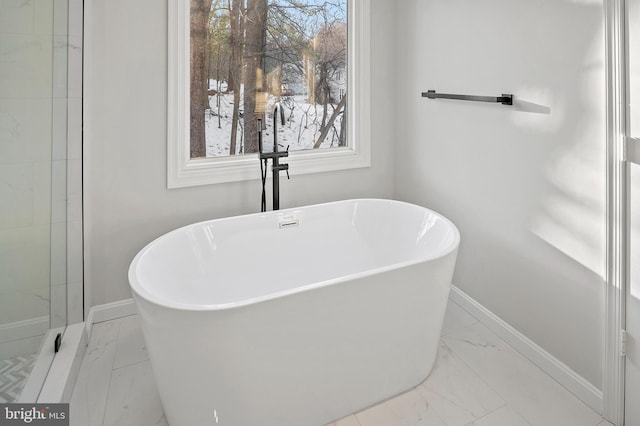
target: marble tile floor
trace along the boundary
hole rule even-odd
[[[417,387],[401,395],[335,422],[328,426],[552,426],[612,426],[596,413],[535,366],[451,300],[448,308],[439,349],[439,355],[431,375]],[[95,324],[72,397],[70,408],[70,426],[136,426],[167,425],[156,389],[137,316],[130,316],[116,320]]]
[[[38,355],[36,352],[32,354],[26,354],[6,359],[0,359],[0,403],[8,403],[17,401],[20,396]]]

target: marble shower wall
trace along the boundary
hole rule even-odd
[[[67,325],[67,306],[75,305],[73,322],[82,321],[82,292],[81,123],[82,69],[82,0],[1,0],[0,5],[0,345],[7,329],[27,328],[32,332],[45,332],[51,327]],[[67,283],[74,280],[75,296],[67,292]]]
[[[0,298],[2,305],[0,312],[0,325],[13,324],[36,319],[43,323],[44,331],[48,329],[51,258],[50,251],[53,205],[52,201],[53,145],[52,129],[53,117],[53,1],[9,0],[0,3],[0,275]]]

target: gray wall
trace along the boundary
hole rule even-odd
[[[84,110],[85,246],[87,303],[92,306],[130,298],[127,276],[128,265],[139,249],[159,235],[179,226],[202,220],[259,211],[261,186],[258,180],[171,190],[166,189],[167,29],[167,2],[155,0],[86,0],[85,5],[85,93]],[[281,208],[355,197],[392,197],[394,185],[393,117],[391,111],[374,108],[372,112],[372,167],[365,169],[298,176],[281,182]],[[395,91],[387,83],[392,76],[395,41],[393,30],[395,8],[390,0],[372,0],[371,5],[372,35],[372,105],[394,105]]]
[[[462,240],[454,284],[599,388],[602,384],[605,235],[605,129],[603,11],[601,2],[578,2],[566,0],[409,0],[398,13],[399,79],[398,153],[396,157],[396,198],[430,206],[453,220],[461,230]],[[432,89],[443,92],[498,96],[501,92],[515,94],[515,106],[421,99],[420,92]]]
[[[372,0],[372,106],[372,138],[372,167],[368,169],[291,177],[282,187],[283,207],[354,197],[393,197],[429,206],[451,218],[461,229],[462,245],[454,281],[457,286],[600,388],[602,367],[604,243],[604,79],[603,14],[600,2],[577,2],[566,0],[403,0]],[[130,298],[126,274],[129,262],[142,246],[163,232],[194,221],[258,211],[260,187],[257,181],[166,190],[166,3],[157,1],[87,0],[86,9],[85,106],[85,178],[86,288],[91,306]],[[515,107],[422,99],[419,93],[428,89],[475,94],[515,93]]]

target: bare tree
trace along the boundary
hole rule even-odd
[[[191,9],[190,18],[190,43],[191,50],[190,69],[190,158],[206,157],[206,142],[204,112],[209,107],[208,92],[208,50],[207,41],[209,16],[213,0],[191,0],[190,5]]]
[[[209,97],[215,96],[216,113],[218,124],[218,128],[222,128],[222,87],[225,81],[228,81],[228,77],[231,57],[230,30],[230,18],[226,4],[229,0],[213,0],[210,13],[210,18],[208,23],[209,31],[207,42],[209,49],[209,66],[208,77],[215,80],[216,84],[215,88],[209,87],[208,93]],[[211,106],[211,99],[208,104]]]
[[[233,108],[230,141],[230,155],[235,155],[237,148],[237,133],[239,117],[241,84],[242,78],[243,35],[243,28],[241,16],[244,9],[244,0],[232,0],[229,5],[230,9],[230,27],[231,33],[230,37],[231,53],[228,83],[228,90],[233,91]]]
[[[257,152],[257,119],[264,119],[267,101],[274,98],[295,104],[295,99],[289,96],[302,93],[306,80],[308,108],[304,117],[305,141],[312,135],[313,147],[326,146],[323,141],[330,139],[333,147],[336,139],[341,146],[345,141],[345,120],[346,102],[344,86],[346,77],[346,9],[344,1],[303,2],[299,0],[190,0],[192,9],[191,24],[192,41],[191,86],[191,157],[206,156],[205,125],[205,110],[210,107],[209,96],[216,96],[219,134],[229,131],[227,141],[217,140],[214,146],[218,154],[225,153],[225,141],[230,154]],[[209,79],[218,80],[216,87],[207,92]],[[232,106],[232,111],[225,112],[227,106]],[[295,120],[292,106],[291,119]]]
[[[318,148],[327,136],[337,117],[342,111],[346,104],[346,96],[343,96],[329,118],[329,105],[337,102],[337,94],[332,93],[332,86],[341,74],[346,74],[347,44],[347,28],[345,22],[337,21],[324,14],[324,25],[313,40],[313,55],[315,66],[315,93],[314,100],[323,106],[323,111],[319,137],[314,144],[314,148]]]
[[[345,95],[334,110],[331,116],[326,124],[322,127],[320,131],[320,135],[314,144],[313,148],[319,148],[333,126],[336,119],[340,114],[344,108],[346,104],[347,97]]]
[[[244,78],[244,109],[243,113],[244,123],[244,153],[258,152],[257,129],[257,118],[264,118],[264,112],[257,109],[257,95],[265,89],[264,72],[264,63],[266,40],[266,29],[268,5],[266,0],[247,0],[247,11],[245,25],[245,64],[246,68]]]

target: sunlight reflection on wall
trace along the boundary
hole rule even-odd
[[[632,297],[640,302],[640,165],[631,164],[630,170],[630,181],[631,185],[630,196],[630,257],[630,277],[629,290]]]
[[[602,39],[596,35],[582,62],[576,70],[577,82],[562,93],[551,94],[525,87],[520,89],[520,97],[533,105],[548,106],[548,115],[522,112],[514,115],[514,122],[521,127],[536,126],[539,133],[556,132],[564,133],[563,143],[555,147],[549,154],[542,172],[549,186],[544,189],[530,220],[530,230],[545,241],[604,279],[606,266],[606,143],[603,113],[592,106],[605,105],[603,71]]]

